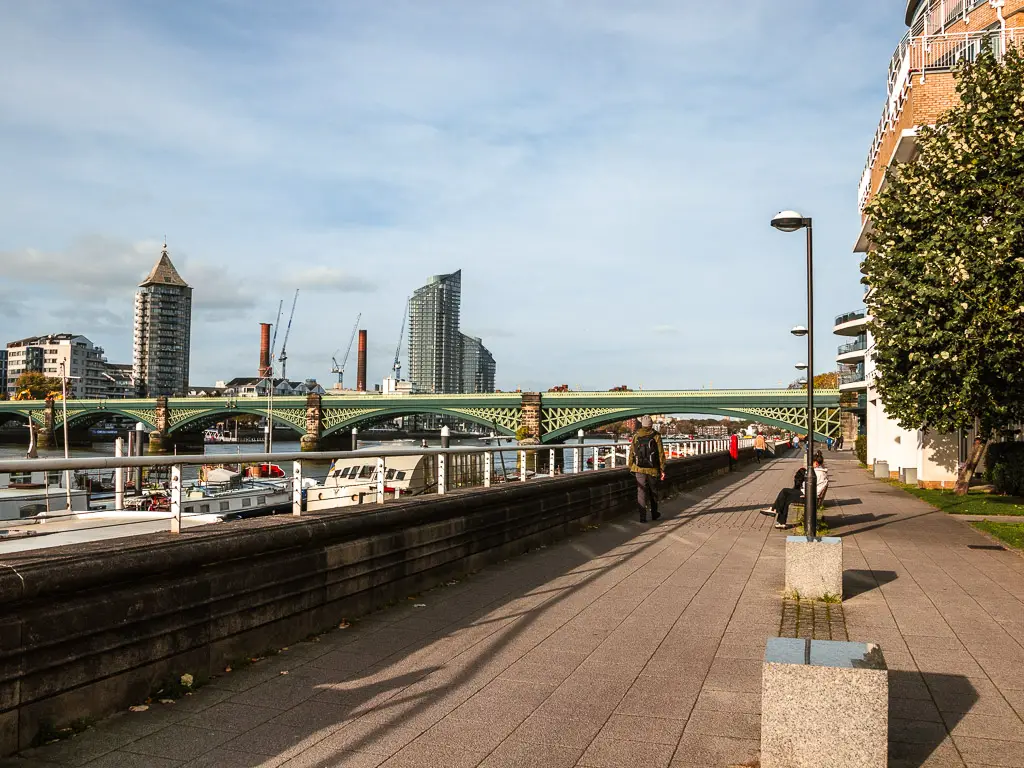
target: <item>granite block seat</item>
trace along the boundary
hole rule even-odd
[[[761,768],[886,768],[888,753],[888,675],[881,649],[875,644],[781,638],[770,638],[766,645],[762,678]]]

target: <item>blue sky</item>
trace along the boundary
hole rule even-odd
[[[256,372],[259,321],[274,321],[279,300],[302,288],[289,347],[289,375],[331,382],[330,355],[346,345],[357,311],[369,333],[371,382],[389,372],[406,297],[432,274],[463,269],[463,330],[482,337],[497,359],[499,388],[534,390],[560,383],[603,390],[618,384],[658,388],[774,386],[792,380],[803,351],[787,332],[804,314],[803,238],[769,229],[772,213],[791,206],[815,218],[817,368],[834,369],[833,315],[862,305],[856,256],[850,251],[859,227],[856,189],[882,105],[888,60],[903,31],[901,0],[734,0],[728,4],[674,0],[590,0],[313,2],[100,0],[78,3],[35,1],[0,5],[0,238],[0,341],[47,332],[84,332],[116,361],[130,361],[132,291],[156,259],[164,234],[178,270],[194,287],[192,379],[196,385]]]

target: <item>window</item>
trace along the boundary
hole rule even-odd
[[[192,506],[188,506],[184,508],[184,514],[192,514],[194,511],[194,507]]]
[[[396,478],[394,478],[398,480],[402,480],[406,479],[406,472],[404,471],[398,471],[396,474]]]
[[[251,498],[246,497],[242,499],[242,507],[250,507],[252,502]]]
[[[361,478],[368,478],[372,477],[373,472],[374,468],[373,465],[364,465],[361,469],[359,476]]]
[[[266,497],[264,496],[258,496],[257,499],[257,504],[261,506],[265,505],[266,503]]]
[[[393,469],[389,469],[386,471],[385,478],[387,480],[393,480],[395,477],[396,471]]]
[[[203,514],[208,514],[210,511],[210,505],[208,504],[204,504],[200,505],[200,513]]]
[[[220,501],[219,504],[219,511],[223,512],[230,510],[230,501]]]

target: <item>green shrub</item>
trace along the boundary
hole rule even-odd
[[[987,447],[985,462],[986,477],[995,487],[997,492],[1020,496],[1024,491],[1024,442],[1001,442],[999,443],[990,443]]]
[[[1016,496],[1024,495],[1024,452],[1018,451],[1010,454],[1004,459],[994,464],[988,475],[998,493]]]
[[[862,464],[867,464],[867,435],[859,435],[855,441],[855,452],[858,459]]]
[[[994,472],[996,465],[1003,463],[1017,463],[1024,462],[1024,442],[988,443],[985,459],[985,467],[986,477],[990,482],[994,482]]]

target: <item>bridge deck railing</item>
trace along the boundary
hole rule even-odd
[[[401,493],[388,483],[388,460],[399,457],[424,457],[426,479],[423,493],[445,494],[457,489],[486,488],[505,483],[543,481],[560,475],[609,470],[625,466],[630,442],[613,441],[559,445],[458,446],[410,449],[377,448],[348,451],[255,453],[227,455],[127,456],[88,458],[17,459],[0,461],[0,475],[37,472],[64,473],[66,487],[71,473],[83,479],[90,473],[114,471],[114,509],[75,511],[66,488],[48,487],[47,512],[5,523],[17,528],[33,524],[33,538],[60,534],[69,527],[51,523],[96,523],[89,528],[110,528],[166,519],[170,533],[180,533],[184,522],[218,522],[217,496],[207,497],[208,509],[203,511],[201,502],[188,498],[188,475],[197,476],[196,467],[221,463],[244,466],[277,465],[286,473],[284,477],[255,479],[269,490],[292,501],[281,505],[295,517],[307,513],[310,492],[318,494],[317,507],[322,511],[334,511],[350,505],[354,511],[368,503],[380,504],[401,498]],[[697,440],[664,439],[666,458],[675,459],[729,451],[729,437]],[[151,483],[149,490],[170,499],[165,509],[147,509],[134,502],[144,498],[143,483],[136,483],[130,496],[126,478],[131,470],[150,469],[150,477],[162,470],[166,479]],[[370,477],[360,476],[334,486],[322,484],[333,461],[356,458],[375,468]],[[752,447],[753,438],[740,438],[740,448]]]

